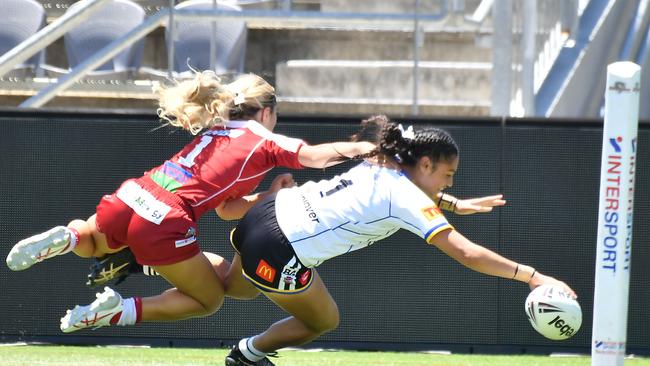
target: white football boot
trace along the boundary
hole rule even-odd
[[[43,260],[51,258],[57,255],[67,253],[70,243],[71,232],[64,226],[58,226],[43,233],[35,235],[20,241],[11,249],[6,259],[7,266],[14,271],[22,271]]]
[[[120,294],[106,286],[103,293],[97,293],[96,298],[91,304],[84,306],[77,305],[71,310],[67,310],[66,315],[61,319],[60,328],[64,333],[68,333],[87,328],[98,328],[111,325],[110,320],[117,314],[123,311],[123,300]]]

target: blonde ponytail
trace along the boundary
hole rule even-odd
[[[228,120],[241,119],[252,119],[259,110],[266,107],[276,108],[275,89],[262,78],[254,74],[245,74],[229,84],[221,84],[220,78],[212,71],[204,71],[196,72],[193,79],[181,81],[172,86],[155,85],[154,92],[158,98],[159,107],[156,112],[160,118],[168,124],[188,131],[194,135],[218,125],[222,125]]]
[[[219,77],[213,71],[196,72],[194,78],[178,82],[172,86],[155,85],[154,92],[158,97],[159,107],[156,112],[160,118],[170,125],[184,129],[195,135],[202,131],[224,123],[228,118],[229,109],[228,104],[234,97],[232,93],[224,88]]]

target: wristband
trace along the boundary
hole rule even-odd
[[[519,264],[517,264],[514,274],[512,278],[513,279],[515,279],[518,273],[519,269]]]
[[[512,279],[523,282],[528,283],[529,283],[531,279],[532,279],[536,272],[535,268],[532,267],[527,265],[518,265],[517,269],[515,272],[515,274]]]
[[[438,205],[439,208],[446,211],[455,212],[456,206],[458,199],[452,196],[442,193],[442,194],[439,200]]]
[[[444,195],[444,193],[441,193],[441,195],[436,203],[436,207],[437,205],[440,209],[440,203],[441,205],[442,198]]]
[[[536,269],[533,269],[533,271],[528,281],[526,282],[528,283],[530,282],[536,273],[537,272]]]

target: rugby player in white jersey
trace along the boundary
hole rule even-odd
[[[440,209],[442,190],[453,185],[453,179],[459,165],[459,150],[451,136],[443,130],[430,127],[415,131],[410,128],[405,131],[381,115],[366,122],[379,126],[378,148],[364,157],[368,160],[333,178],[281,190],[257,203],[241,220],[231,235],[233,246],[241,256],[243,277],[254,287],[291,315],[273,324],[265,331],[255,336],[240,340],[225,359],[226,366],[247,365],[274,365],[266,356],[280,348],[304,344],[338,327],[339,316],[338,307],[314,268],[331,258],[366,247],[403,229],[410,231],[470,269],[486,274],[525,282],[532,288],[544,284],[559,285],[575,297],[575,292],[565,283],[536,271],[533,267],[512,261],[467,239],[450,225]],[[240,270],[233,265],[230,270]]]

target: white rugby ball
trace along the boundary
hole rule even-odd
[[[577,333],[581,326],[582,320],[582,313],[579,303],[568,293],[559,287],[550,285],[541,285],[532,290],[525,301],[525,309],[527,317],[535,330],[545,337],[552,340],[562,340],[570,338]]]

